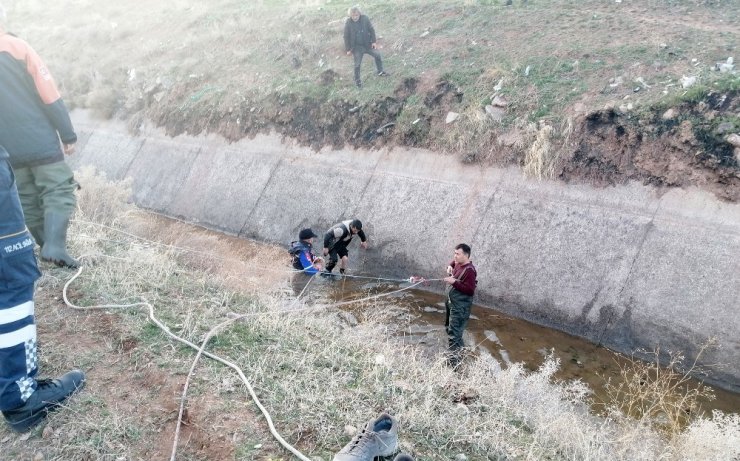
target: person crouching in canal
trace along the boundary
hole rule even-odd
[[[319,257],[317,258],[313,253],[312,245],[315,237],[319,237],[309,228],[300,230],[298,241],[291,242],[291,247],[289,252],[292,257],[292,265],[294,269],[301,271],[308,275],[313,275],[323,270],[323,258]]]
[[[295,295],[301,297],[312,277],[323,270],[323,258],[314,256],[313,247],[314,240],[317,236],[310,227],[299,231],[299,240],[291,242],[289,251],[292,267],[299,272],[294,273],[291,279],[291,285]]]
[[[462,351],[464,347],[463,334],[470,316],[474,293],[477,285],[477,272],[470,259],[471,249],[469,245],[462,243],[455,247],[453,260],[447,267],[448,276],[443,280],[447,284],[446,311],[446,319],[445,324],[449,342],[448,349],[448,363],[452,368],[456,368],[462,360]]]

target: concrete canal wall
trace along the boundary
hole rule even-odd
[[[132,178],[134,199],[138,205],[245,237],[283,244],[295,239],[298,229],[309,226],[321,233],[338,220],[360,217],[371,240],[371,250],[351,249],[352,269],[390,277],[416,275],[440,278],[456,243],[469,242],[479,274],[478,303],[592,340],[626,353],[637,347],[682,350],[691,358],[702,342],[714,336],[722,347],[706,356],[702,363],[723,365],[711,371],[711,382],[737,392],[740,386],[740,205],[722,202],[700,190],[662,190],[635,184],[601,189],[524,178],[518,169],[486,168],[458,163],[458,159],[423,150],[324,150],[316,152],[275,136],[262,136],[232,144],[215,137],[167,137],[156,129],[145,129],[141,136],[131,136],[121,124],[89,120],[84,112],[73,115],[80,139],[78,152],[69,160],[74,168],[92,164],[112,179]]]

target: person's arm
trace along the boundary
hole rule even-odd
[[[329,249],[331,245],[335,238],[334,235],[334,228],[330,229],[325,233],[323,247],[323,254],[324,256],[328,255]]]
[[[453,277],[455,263],[453,259],[448,265],[446,271],[448,275],[448,276],[443,279],[443,281],[449,285],[452,285],[458,280]]]
[[[348,19],[345,24],[344,32],[344,36],[345,50],[348,54],[352,52],[351,45],[351,27],[350,23],[351,19],[348,18]]]
[[[376,34],[371,22],[368,17],[367,20],[368,30],[369,32],[371,45],[373,49],[377,49],[376,38]]]
[[[324,269],[324,259],[321,257],[315,257],[313,260],[313,266],[316,270],[318,272],[322,272]]]
[[[363,230],[359,230],[357,234],[359,237],[361,241],[361,245],[360,243],[361,248],[366,249],[368,248],[368,244],[366,236]]]
[[[299,254],[299,259],[303,268],[303,271],[307,274],[312,275],[317,273],[318,271],[314,266],[313,262],[311,259],[309,251],[301,251]]]
[[[64,103],[53,79],[48,69],[37,53],[29,46],[27,46],[26,53],[26,70],[33,80],[35,85],[36,90],[43,104],[43,110],[57,132],[64,146],[64,151],[69,154],[73,150],[72,146],[77,142],[77,136],[75,132],[67,109]]]

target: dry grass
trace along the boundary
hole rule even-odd
[[[712,389],[692,380],[690,376],[699,373],[696,364],[703,354],[714,343],[707,343],[701,347],[693,363],[686,367],[684,355],[674,352],[668,353],[669,359],[667,364],[661,364],[662,355],[660,348],[642,355],[653,359],[648,361],[632,358],[625,364],[619,366],[619,378],[609,379],[605,387],[607,399],[604,405],[625,415],[653,426],[672,438],[682,433],[695,414],[700,413],[700,401],[710,401],[715,398]]]
[[[536,138],[529,148],[525,157],[523,169],[524,173],[538,179],[550,179],[554,177],[557,157],[554,153],[555,150],[552,145],[551,139],[553,136],[553,127],[547,124],[542,124],[537,133]]]
[[[558,176],[559,172],[561,156],[570,148],[570,138],[573,132],[573,118],[566,118],[562,123],[560,133],[548,123],[540,122],[539,129],[534,129],[532,124],[529,124],[525,132],[534,133],[533,137],[534,139],[529,146],[524,159],[523,167],[522,167],[524,174],[539,180],[546,179],[554,179]]]
[[[148,239],[157,240],[156,216],[147,226],[130,222],[148,220],[125,201],[125,186],[108,183],[88,172],[78,175],[85,191],[72,233],[74,253],[99,254],[72,287],[77,304],[115,303],[144,297],[156,306],[157,315],[177,334],[199,344],[209,330],[233,314],[259,314],[214,336],[207,349],[234,361],[244,369],[284,437],[312,456],[327,459],[347,441],[344,425],[358,426],[381,410],[389,410],[400,419],[402,447],[426,460],[444,460],[463,453],[470,459],[533,459],[630,460],[685,459],[686,452],[698,459],[731,459],[739,454],[740,422],[737,415],[716,414],[710,419],[694,418],[685,429],[667,438],[644,418],[635,421],[615,411],[604,417],[591,415],[588,408],[589,389],[581,382],[552,383],[558,361],[550,357],[538,371],[528,373],[520,363],[503,369],[488,356],[471,359],[460,374],[447,369],[442,357],[427,359],[411,346],[401,346],[394,336],[406,326],[381,300],[353,307],[360,324],[350,326],[333,306],[318,304],[306,313],[277,287],[260,286],[246,274],[255,271],[252,260],[231,273],[210,260],[228,261],[228,244],[219,256],[218,240],[207,240],[214,250],[210,256],[150,242],[86,222],[91,218],[129,231],[149,229]],[[67,409],[50,418],[54,436],[44,438],[39,431],[24,441],[0,428],[6,459],[27,459],[24,455],[42,449],[46,459],[132,459],[153,454],[152,446],[167,445],[172,438],[172,412],[163,420],[154,396],[161,385],[155,380],[137,381],[137,375],[158,376],[174,388],[166,406],[175,407],[178,383],[182,384],[195,352],[178,347],[148,323],[142,311],[121,313],[114,336],[89,334],[90,343],[76,349],[65,335],[57,347],[42,350],[42,368],[48,372],[73,363],[90,371],[91,384]],[[262,445],[260,456],[286,460],[286,455],[266,439],[260,417],[250,416],[263,433],[257,435],[229,422],[250,405],[235,375],[218,364],[205,360],[199,367],[191,385],[188,408],[192,417],[209,418],[193,425],[181,444],[181,459],[216,459],[195,450],[198,433],[212,426],[227,428],[234,459],[256,459],[255,445]],[[51,322],[86,331],[99,320],[92,314],[77,314],[57,306],[40,318],[41,325]],[[52,269],[40,283],[39,290],[46,293],[58,291],[70,273]],[[111,389],[96,381],[112,361],[128,370]],[[132,395],[137,406],[108,398],[114,389]],[[285,250],[255,245],[257,256],[271,258]],[[192,233],[195,243],[203,243],[196,230],[181,225],[180,234]],[[131,337],[137,346],[125,352],[120,348]],[[173,229],[164,227],[163,239]],[[634,392],[624,387],[616,393]]]
[[[484,162],[489,159],[495,146],[492,139],[492,129],[495,123],[478,107],[469,107],[459,114],[459,118],[451,124],[438,127],[441,133],[438,142],[434,147],[439,150],[459,155],[464,163]]]

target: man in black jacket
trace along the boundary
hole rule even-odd
[[[324,242],[323,255],[329,257],[328,263],[326,264],[325,273],[331,273],[339,260],[340,264],[340,273],[343,275],[348,264],[348,246],[355,234],[360,238],[361,242],[360,246],[364,249],[368,249],[367,237],[362,228],[362,222],[358,219],[344,221],[335,225],[327,231],[324,237]]]
[[[76,207],[75,191],[77,187],[71,170],[63,157],[72,153],[77,139],[67,109],[47,68],[36,52],[24,41],[7,32],[5,11],[0,4],[0,142],[10,155],[10,163],[15,171],[20,199],[28,228],[41,249],[41,258],[61,266],[76,267],[79,263],[67,253],[66,244],[67,229],[71,215]]]
[[[377,47],[375,31],[368,17],[362,14],[358,6],[352,6],[348,12],[349,18],[346,20],[344,34],[345,48],[347,55],[354,55],[354,80],[356,85],[361,88],[362,84],[360,75],[361,63],[364,54],[370,54],[375,60],[376,68],[379,76],[385,76],[389,75],[383,69],[382,60],[380,54],[376,51]]]

